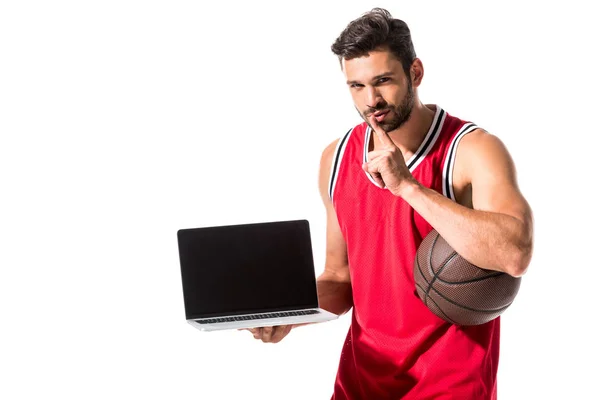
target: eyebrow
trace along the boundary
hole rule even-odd
[[[393,72],[391,71],[387,71],[389,72],[385,72],[376,76],[371,79],[373,81],[375,81],[384,77],[391,76],[389,75],[393,75]],[[358,81],[349,81],[345,82],[349,85],[352,84],[360,84],[360,82]]]

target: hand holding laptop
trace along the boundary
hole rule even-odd
[[[250,328],[239,329],[241,330],[247,330],[252,333],[255,339],[261,340],[265,343],[277,343],[287,336],[295,325],[282,325],[281,326]]]
[[[312,323],[302,323],[298,324],[294,324],[266,327],[249,328],[237,329],[241,331],[246,330],[252,333],[255,339],[261,340],[265,343],[278,343],[290,333],[292,329],[301,326],[310,324]]]

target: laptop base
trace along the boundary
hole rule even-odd
[[[201,319],[190,319],[186,321],[196,328],[202,331],[213,331],[233,329],[253,328],[269,326],[274,326],[295,324],[323,322],[333,320],[338,318],[338,316],[323,309],[318,308],[310,310],[317,310],[319,313],[313,314],[292,316],[272,318],[265,318],[226,322],[208,323],[200,323]],[[251,314],[246,316],[261,315],[260,313],[258,314]],[[240,315],[239,317],[245,317],[245,315]],[[300,310],[303,311],[311,311],[309,310]]]

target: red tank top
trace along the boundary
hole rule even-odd
[[[342,352],[332,400],[349,399],[454,399],[485,400],[496,399],[496,375],[498,365],[500,318],[483,325],[464,327],[450,324],[439,318],[424,305],[416,293],[413,275],[413,262],[418,247],[432,227],[402,199],[379,187],[361,167],[367,156],[372,131],[365,122],[349,131],[339,142],[333,158],[329,191],[347,247],[354,303],[351,324]],[[477,128],[474,124],[461,120],[436,107],[433,122],[420,147],[407,163],[412,175],[422,184],[454,200],[452,173],[457,144],[463,136]]]

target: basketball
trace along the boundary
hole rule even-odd
[[[416,291],[421,300],[434,314],[450,323],[460,325],[480,325],[492,320],[501,314],[511,305],[519,290],[521,279],[502,272],[481,269],[465,260],[453,250],[437,231],[432,230],[424,239],[418,249],[414,264],[414,275]]]

